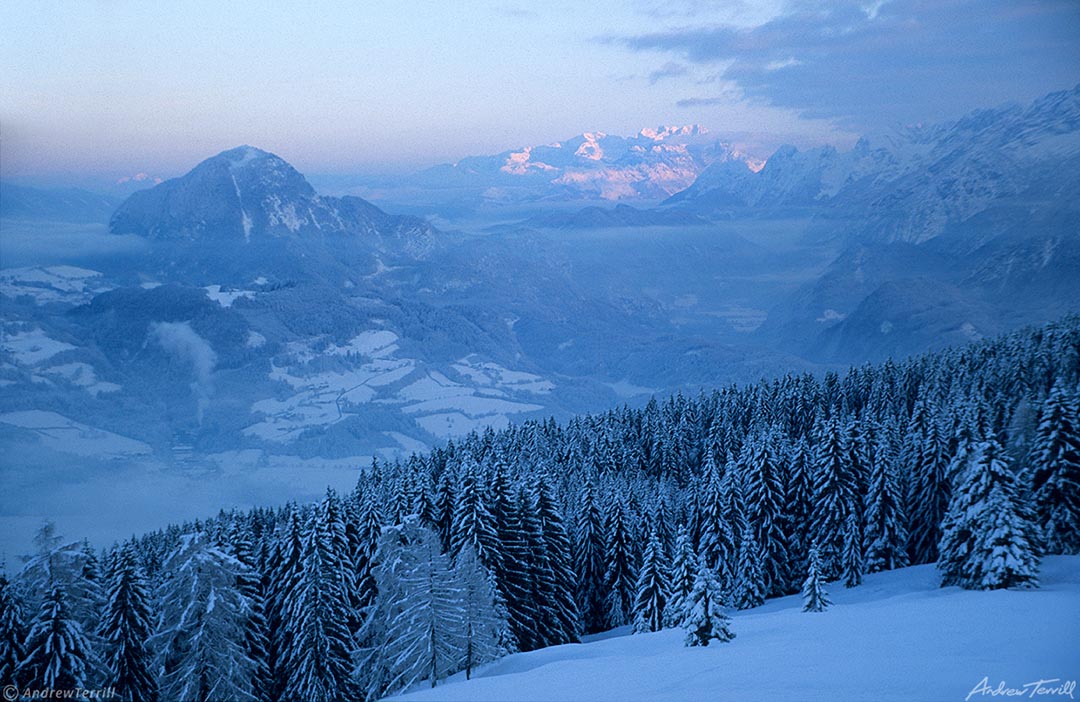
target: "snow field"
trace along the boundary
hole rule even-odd
[[[846,590],[839,582],[827,585],[833,605],[824,613],[804,613],[800,596],[777,598],[755,609],[732,613],[733,642],[701,648],[684,648],[682,630],[671,629],[651,634],[630,635],[628,627],[587,643],[565,645],[507,657],[476,672],[470,682],[457,674],[437,687],[393,698],[405,700],[544,700],[673,700],[842,702],[847,701],[962,702],[985,677],[993,689],[1001,681],[1014,688],[1039,680],[1080,678],[1080,556],[1052,556],[1043,561],[1039,590],[970,591],[939,587],[940,577],[934,566],[920,566],[866,576],[863,586]],[[976,692],[970,700],[992,698]]]

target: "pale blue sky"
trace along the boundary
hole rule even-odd
[[[55,2],[8,0],[0,4],[0,176],[36,180],[88,173],[107,178],[140,171],[172,177],[215,152],[246,142],[275,152],[309,173],[398,171],[565,138],[589,129],[629,135],[648,125],[698,123],[764,156],[779,142],[848,144],[855,134],[918,120],[936,120],[1010,100],[1026,100],[1080,83],[1080,4],[1074,0],[889,0],[885,2],[726,2],[602,0],[583,2],[328,2],[282,3],[185,0],[167,3],[113,1]]]

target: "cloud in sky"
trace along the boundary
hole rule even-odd
[[[654,84],[663,79],[677,77],[686,75],[689,71],[685,65],[675,62],[669,61],[659,68],[649,74],[649,80],[650,84]]]
[[[741,28],[724,25],[690,26],[623,37],[622,44],[633,51],[668,54],[702,67],[726,62],[722,77],[737,84],[745,97],[777,107],[797,109],[806,117],[828,118],[849,129],[872,131],[896,124],[942,119],[977,108],[1014,100],[1023,101],[1080,82],[1080,4],[1072,0],[879,0],[873,3],[800,3],[789,6],[783,14],[755,27]],[[725,99],[706,94],[688,96],[677,103],[682,107],[724,103]]]

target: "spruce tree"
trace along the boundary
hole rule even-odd
[[[936,417],[920,405],[916,409],[909,432],[911,443],[908,450],[907,464],[912,475],[911,492],[908,502],[911,508],[910,517],[911,563],[916,564],[934,562],[937,558],[937,546],[941,536],[941,524],[949,504],[951,488],[947,478],[949,467],[947,447]]]
[[[638,577],[634,607],[634,632],[639,633],[660,631],[663,627],[665,608],[669,600],[668,570],[665,556],[658,537],[654,530],[650,536],[644,555]]]
[[[816,470],[812,524],[810,538],[818,546],[822,569],[827,578],[839,572],[847,516],[853,512],[852,505],[857,498],[854,482],[850,473],[842,434],[838,422],[833,418],[821,428],[816,454]]]
[[[1017,587],[1038,587],[1038,555],[1031,541],[1033,534],[1029,511],[1023,510],[1004,484],[994,484],[987,499],[985,512],[987,521],[981,525],[974,545],[975,553],[982,554],[983,562],[981,567],[982,577],[977,586],[981,589],[999,589]]]
[[[88,676],[97,664],[96,656],[78,621],[71,614],[64,591],[59,584],[53,583],[30,627],[25,646],[26,654],[15,675],[28,687],[35,688],[68,689],[88,687]]]
[[[583,489],[577,519],[574,543],[575,547],[574,562],[577,580],[576,595],[579,614],[581,618],[581,630],[585,633],[594,633],[603,629],[606,622],[606,616],[603,593],[605,568],[604,532],[602,519],[595,497],[595,493],[592,482],[588,479]]]
[[[875,572],[908,566],[906,543],[907,539],[905,519],[898,489],[891,470],[890,457],[885,447],[879,444],[872,463],[868,490],[865,500],[865,516],[866,522],[863,535],[866,551],[866,572]]]
[[[736,636],[730,629],[730,619],[724,611],[720,585],[712,569],[705,563],[704,559],[699,559],[694,585],[684,604],[680,625],[687,633],[684,642],[686,646],[707,646],[714,640],[722,643],[730,641]]]
[[[507,495],[499,500],[501,518],[500,541],[504,556],[499,564],[498,581],[505,595],[509,624],[515,646],[523,651],[532,650],[542,645],[541,635],[536,628],[541,615],[535,596],[537,589],[534,555],[535,518],[532,502],[526,489],[517,490],[516,496]]]
[[[747,515],[754,528],[754,537],[760,549],[763,568],[762,588],[766,596],[782,594],[786,590],[787,578],[788,547],[783,525],[785,499],[775,445],[777,441],[776,433],[770,432],[757,438],[750,446],[745,476],[746,484]]]
[[[489,510],[479,485],[478,468],[475,462],[470,459],[462,466],[450,536],[452,554],[457,554],[466,543],[472,546],[481,562],[487,567],[494,570],[498,567],[497,558],[499,550],[497,533],[493,516]]]
[[[0,680],[5,684],[13,684],[18,689],[23,683],[18,669],[25,656],[24,646],[28,632],[23,613],[22,605],[14,584],[9,580],[0,568]]]
[[[856,516],[852,514],[848,516],[846,525],[843,558],[843,579],[845,587],[851,588],[861,584],[863,571],[863,558],[860,532]]]
[[[548,586],[539,593],[540,605],[545,613],[543,625],[548,646],[577,641],[578,613],[574,596],[575,580],[569,538],[553,494],[546,480],[541,477],[535,484],[534,499],[537,521],[542,541],[543,555],[542,570],[547,577],[542,581]]]
[[[802,554],[809,550],[808,536],[812,511],[813,484],[811,473],[812,456],[805,438],[800,437],[793,445],[788,456],[788,473],[786,487],[786,504],[783,523],[788,542],[789,564],[789,589],[801,586],[801,574],[806,571]]]
[[[740,609],[752,608],[763,604],[766,596],[764,568],[760,547],[752,529],[748,525],[744,530],[740,541],[738,563],[735,575],[735,584],[732,598],[735,606]]]
[[[735,471],[734,464],[730,464],[721,471],[712,460],[711,453],[706,457],[704,493],[699,503],[702,512],[698,521],[701,533],[699,546],[697,550],[717,573],[722,583],[730,582],[736,564],[737,554],[734,535],[734,526],[731,522],[731,507],[735,497],[732,492]]]
[[[605,532],[607,539],[605,550],[606,562],[605,587],[607,592],[607,608],[608,626],[613,627],[623,626],[631,621],[636,584],[636,569],[634,561],[631,531],[626,506],[621,498],[615,497],[609,503]]]
[[[1059,383],[1052,388],[1043,406],[1040,421],[1031,452],[1032,486],[1040,534],[1047,553],[1054,554],[1080,554],[1080,417],[1075,399],[1068,396]]]
[[[803,612],[822,612],[831,604],[824,586],[825,580],[822,570],[821,561],[818,548],[814,545],[810,552],[808,574],[802,588],[802,593],[804,605]]]
[[[988,589],[1018,585],[1034,584],[1038,565],[1037,532],[1033,514],[1017,498],[1016,479],[1006,461],[1006,454],[998,442],[991,440],[979,444],[958,487],[954,491],[942,529],[938,567],[943,576],[942,586],[957,585],[969,589]]]
[[[136,562],[134,546],[129,543],[120,550],[109,578],[107,596],[99,634],[105,645],[105,660],[108,673],[106,687],[112,687],[123,702],[152,702],[157,699],[157,687],[152,668],[152,657],[148,645],[152,630],[151,596]]]
[[[328,495],[309,520],[304,541],[300,576],[286,592],[284,601],[285,627],[291,632],[290,647],[285,651],[284,670],[286,675],[285,698],[327,702],[354,695],[351,678],[352,637],[349,629],[351,600],[347,588],[352,576],[352,565],[346,558],[346,544],[335,536],[341,528],[333,495]]]
[[[685,527],[680,525],[676,534],[670,582],[670,596],[665,612],[665,627],[679,626],[686,599],[692,590],[696,577],[698,560],[693,550],[693,546],[689,535]]]

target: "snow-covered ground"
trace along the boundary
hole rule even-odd
[[[290,342],[287,347],[290,361],[286,366],[273,366],[269,379],[286,383],[293,391],[291,395],[256,400],[251,409],[260,419],[243,430],[245,434],[280,443],[292,441],[309,428],[334,424],[345,419],[349,411],[368,403],[397,406],[422,429],[437,438],[452,438],[489,427],[502,428],[515,416],[544,409],[544,405],[528,401],[551,393],[555,386],[552,382],[534,374],[509,369],[470,355],[444,367],[431,366],[420,359],[399,356],[399,337],[389,330],[368,330],[356,336],[343,346],[333,345],[320,351],[313,350],[313,340]],[[343,366],[328,370],[311,370],[309,363],[329,356],[341,357]]]
[[[96,294],[112,288],[97,271],[68,265],[57,265],[43,267],[7,268],[0,270],[0,293],[13,298],[28,296],[38,305],[57,302],[80,304],[88,301]]]
[[[753,610],[733,613],[734,642],[702,648],[684,648],[678,629],[636,636],[623,629],[579,645],[567,645],[506,657],[477,672],[470,682],[460,674],[434,688],[417,691],[397,699],[422,700],[644,700],[841,702],[846,701],[960,702],[995,698],[991,693],[974,692],[985,679],[989,688],[1022,689],[1027,683],[1056,679],[1067,681],[1080,679],[1080,557],[1046,557],[1038,590],[977,592],[938,587],[940,577],[933,566],[921,566],[867,576],[863,586],[847,590],[837,583],[828,586],[834,605],[822,614],[802,613],[800,597],[779,598]],[[1029,688],[1026,697],[1044,700],[1068,700],[1070,695],[1039,694],[1033,697]]]

